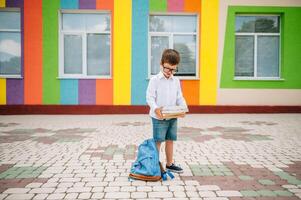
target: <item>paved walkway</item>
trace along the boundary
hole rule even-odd
[[[301,199],[301,114],[274,114],[270,115],[248,114],[223,114],[221,115],[189,115],[179,121],[178,140],[175,145],[175,162],[183,167],[185,172],[173,180],[158,182],[128,181],[127,177],[132,163],[135,159],[137,147],[143,140],[151,137],[151,126],[149,117],[145,115],[88,115],[66,116],[62,115],[10,116],[0,116],[0,199],[104,199],[189,199],[222,200],[254,199],[263,200],[290,200]],[[160,155],[164,162],[163,146]]]

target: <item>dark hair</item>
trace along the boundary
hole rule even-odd
[[[173,49],[165,49],[162,54],[161,63],[159,64],[163,65],[164,63],[168,63],[172,65],[177,65],[180,61],[180,56],[178,52],[179,51],[177,51]]]

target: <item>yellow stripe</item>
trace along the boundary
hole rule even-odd
[[[0,0],[0,7],[5,7],[6,6],[5,1],[6,0]]]
[[[217,59],[218,53],[218,6],[219,8],[218,1],[220,0],[202,0],[201,25],[201,50],[200,48],[201,53],[201,57],[200,80],[200,93],[199,91],[200,96],[199,101],[200,105],[216,105],[217,99],[217,73],[218,65],[217,67],[218,57]]]
[[[6,104],[6,79],[2,78],[0,78],[0,103],[1,105]]]
[[[114,68],[113,77],[113,97],[114,95],[113,101],[114,105],[130,105],[131,99],[131,38],[131,21],[132,5],[131,0],[114,0],[114,21],[113,46],[114,44],[113,51],[113,70]]]

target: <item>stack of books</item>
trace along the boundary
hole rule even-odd
[[[183,116],[187,111],[188,113],[188,109],[187,106],[165,106],[167,107],[163,107],[162,112],[161,110],[164,119],[177,118]]]

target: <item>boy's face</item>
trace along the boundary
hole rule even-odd
[[[176,73],[177,69],[177,65],[172,65],[168,63],[163,63],[165,64],[161,65],[162,72],[166,78],[170,78],[172,75]]]

